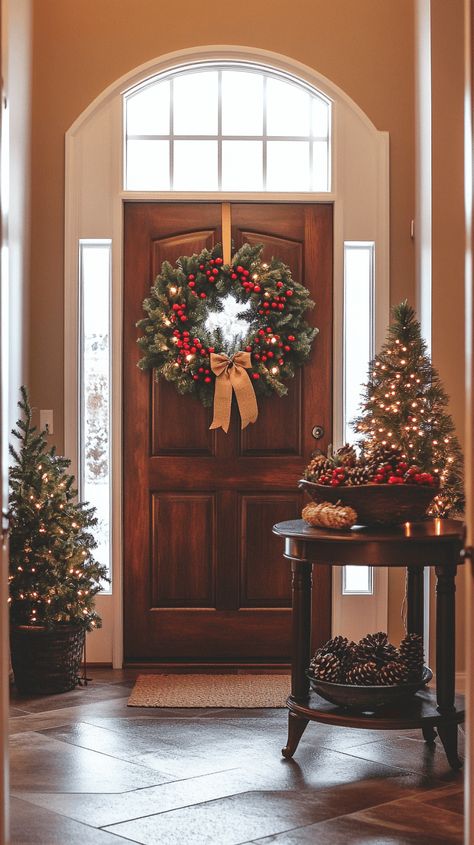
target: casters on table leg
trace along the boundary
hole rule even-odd
[[[461,768],[463,764],[462,760],[458,757],[457,748],[457,743],[458,735],[457,724],[445,725],[438,725],[438,733],[444,748],[450,766],[455,770],[457,770]]]
[[[427,725],[422,727],[422,733],[425,741],[430,744],[434,744],[436,737],[436,731],[433,726]]]
[[[290,712],[288,722],[288,738],[287,745],[282,750],[282,756],[290,760],[295,752],[309,720]]]

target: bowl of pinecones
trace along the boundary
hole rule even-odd
[[[307,672],[312,688],[324,699],[339,706],[362,712],[372,712],[378,708],[393,704],[414,694],[428,684],[433,676],[432,671],[424,665],[423,638],[416,634],[409,634],[402,640],[398,649],[388,641],[388,635],[383,632],[368,634],[357,643],[337,635],[315,652]]]
[[[436,495],[439,485],[437,477],[430,472],[422,472],[420,468],[407,462],[399,449],[395,449],[379,444],[358,456],[353,446],[347,444],[328,456],[320,452],[314,454],[299,484],[315,502],[339,503],[354,510],[357,515],[357,524],[365,525],[382,524],[388,525],[421,520],[425,517],[430,504]]]

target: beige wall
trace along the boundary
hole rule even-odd
[[[166,52],[207,44],[235,44],[258,47],[287,55],[318,70],[351,96],[379,128],[390,133],[391,169],[391,300],[396,303],[406,296],[415,302],[415,258],[409,223],[414,216],[414,165],[415,157],[413,0],[294,0],[275,0],[269,13],[266,0],[241,0],[238,17],[232,8],[212,0],[199,4],[181,0],[165,8],[154,0],[43,0],[35,4],[33,70],[32,247],[31,342],[31,389],[35,405],[54,409],[56,437],[60,449],[63,442],[63,257],[64,133],[77,117],[104,88],[129,70]],[[462,120],[462,0],[432,0],[433,202],[433,356],[452,398],[451,409],[461,433],[464,407],[463,367]],[[395,640],[403,633],[400,612],[405,587],[399,573],[392,574],[390,584],[389,628]],[[458,665],[462,667],[464,658],[460,635]],[[459,601],[459,626],[463,625],[462,605]]]
[[[450,407],[461,444],[464,440],[465,392],[464,343],[464,154],[463,146],[464,132],[464,11],[463,0],[431,0],[432,22],[432,280],[432,352],[434,364],[438,369],[451,400]],[[457,668],[463,670],[465,663],[464,635],[465,609],[463,576],[457,578]]]
[[[41,0],[35,3],[33,80],[32,237],[31,355],[31,389],[35,405],[54,409],[56,438],[61,449],[63,441],[63,220],[64,198],[64,134],[75,119],[106,86],[134,67],[169,51],[207,44],[234,44],[258,47],[291,56],[323,73],[349,94],[370,117],[377,128],[391,132],[391,245],[392,301],[414,296],[414,255],[409,233],[414,204],[413,85],[413,0],[360,0],[356,3],[345,0],[276,0],[269,6],[266,0],[242,0],[238,9],[213,0],[200,3],[182,0],[166,6],[151,0]]]

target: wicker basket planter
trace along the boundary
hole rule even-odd
[[[428,507],[438,491],[437,487],[410,485],[371,484],[333,487],[328,485],[322,485],[303,479],[298,482],[315,502],[325,501],[333,503],[339,502],[343,505],[352,507],[357,512],[358,524],[367,525],[377,524],[384,525],[397,524],[422,520],[426,515]]]
[[[65,692],[76,687],[79,680],[79,672],[84,646],[85,631],[83,627],[70,625],[49,630],[41,627],[19,626],[11,628],[11,655],[16,687],[21,694],[51,694]]]

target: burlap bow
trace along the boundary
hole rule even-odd
[[[211,368],[216,377],[214,401],[214,417],[210,429],[215,429],[221,427],[227,433],[230,424],[232,393],[234,389],[241,418],[241,429],[245,428],[248,424],[256,421],[258,414],[258,409],[254,389],[246,370],[251,367],[251,355],[247,352],[239,351],[230,357],[224,353],[211,353],[210,358]]]

